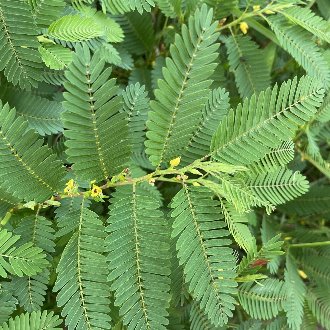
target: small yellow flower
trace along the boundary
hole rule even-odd
[[[73,194],[76,188],[76,185],[73,179],[70,179],[66,184],[66,186],[64,190],[64,193],[69,195]]]
[[[260,10],[261,6],[260,8],[260,5],[254,5],[253,7],[253,11],[257,11]]]
[[[149,179],[148,183],[153,186],[155,185],[155,180],[156,179],[152,178],[150,179]]]
[[[180,156],[171,160],[170,161],[170,167],[173,168],[179,165],[181,160],[181,157]]]
[[[298,270],[298,273],[302,279],[307,279],[308,277],[306,273],[302,270]]]
[[[93,185],[91,191],[91,197],[95,198],[96,197],[101,197],[102,195],[102,188],[94,184]]]
[[[247,34],[248,28],[249,28],[248,24],[244,21],[243,20],[240,24],[240,30],[241,30],[243,34]]]

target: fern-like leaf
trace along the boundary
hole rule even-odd
[[[119,187],[114,195],[110,209],[109,226],[109,236],[107,242],[109,253],[109,260],[111,289],[115,291],[115,305],[119,306],[119,312],[123,319],[123,323],[131,330],[154,330],[163,330],[168,323],[167,317],[170,298],[169,292],[170,286],[168,275],[170,271],[169,235],[164,217],[160,209],[162,203],[160,195],[156,190],[152,195],[144,186],[134,184],[128,187]]]
[[[286,296],[287,294],[286,302],[284,308],[286,312],[288,325],[289,325],[291,329],[297,330],[301,329],[302,322],[303,318],[303,311],[306,292],[306,287],[304,283],[300,277],[298,273],[297,267],[292,257],[288,254],[286,262],[285,278]]]
[[[321,286],[314,288],[309,288],[306,295],[308,305],[314,316],[321,325],[326,329],[330,329],[330,301],[329,297],[330,297],[329,287]]]
[[[217,24],[212,22],[212,10],[208,11],[206,6],[202,6],[201,10],[197,10],[194,16],[190,17],[188,27],[184,24],[181,32],[182,36],[176,35],[175,42],[170,49],[172,59],[167,58],[166,66],[163,70],[164,79],[158,82],[159,89],[155,91],[156,101],[151,102],[152,111],[149,115],[147,126],[149,130],[147,134],[148,139],[145,143],[150,160],[153,165],[158,166],[181,154],[182,150],[186,145],[199,122],[207,99],[211,82],[210,78],[216,66],[214,62],[218,55],[216,51],[219,45],[215,43],[219,35],[215,31]]]
[[[330,69],[320,51],[313,41],[312,42],[310,33],[299,26],[290,24],[286,18],[276,15],[276,17],[269,17],[270,26],[275,33],[282,47],[306,70],[307,74],[318,79],[323,83],[325,87],[329,86],[330,80]]]
[[[152,18],[151,14],[145,13],[141,15],[136,12],[132,12],[125,15],[119,16],[115,16],[114,18],[121,27],[124,32],[125,38],[122,44],[123,48],[131,54],[135,54],[139,55],[143,54],[147,51],[150,52],[153,48],[155,40]]]
[[[109,300],[110,290],[107,281],[107,277],[108,271],[106,263],[105,250],[105,229],[102,222],[95,213],[88,209],[84,201],[81,204],[78,228],[69,241],[64,250],[57,268],[57,272],[58,276],[53,289],[57,294],[57,303],[59,307],[63,307],[62,314],[65,318],[65,322],[69,330],[74,329],[110,329],[110,324],[111,320],[110,315]]]
[[[48,30],[48,34],[53,37],[62,40],[72,42],[78,42],[87,40],[98,37],[103,37],[109,42],[119,42],[123,40],[123,33],[119,25],[112,19],[100,12],[96,12],[91,10],[84,14],[67,15],[52,23]]]
[[[41,55],[43,61],[49,69],[60,70],[64,69],[71,63],[72,59],[72,52],[71,50],[60,45],[52,45],[48,46],[39,46],[39,48],[38,49]]]
[[[294,143],[291,141],[284,141],[280,146],[276,148],[272,148],[268,153],[266,153],[264,157],[258,161],[248,166],[248,168],[255,173],[268,173],[276,171],[279,167],[283,167],[293,160],[294,156]]]
[[[14,235],[10,232],[5,229],[0,229],[0,276],[5,277],[9,274],[20,276],[26,275],[30,276],[35,275],[40,272],[49,264],[45,259],[45,255],[42,251],[42,249],[34,246],[31,242],[18,246],[14,246],[20,238],[20,236]]]
[[[183,2],[182,0],[154,0],[161,11],[166,17],[175,18],[180,17],[181,15],[181,13]]]
[[[317,185],[311,187],[310,191],[305,194],[305,195],[300,197],[281,206],[280,205],[280,210],[281,210],[290,214],[297,214],[302,216],[306,216],[316,214],[321,214],[325,213],[330,212],[330,186],[315,186]]]
[[[7,284],[2,282],[2,286],[0,286],[0,324],[7,322],[7,321],[15,310],[16,308],[17,301],[15,297],[13,295],[9,287],[9,289],[7,289],[8,285],[5,288],[3,284]]]
[[[20,199],[16,198],[3,189],[0,185],[0,218],[4,216],[9,210],[17,205],[20,201]]]
[[[57,237],[61,237],[76,230],[79,226],[80,217],[82,204],[83,202],[86,207],[89,206],[89,201],[80,196],[76,197],[66,198],[61,201],[61,204],[55,211],[56,216],[55,217],[58,228],[55,235]]]
[[[18,90],[14,88],[9,88],[2,99],[3,101],[8,102],[11,107],[15,107],[16,113],[27,121],[30,127],[37,131],[41,136],[55,134],[63,131],[63,125],[61,119],[61,115],[64,110],[60,102],[52,101],[44,97],[37,96],[27,92]]]
[[[189,311],[190,330],[221,330],[224,328],[222,327],[217,327],[213,326],[204,313],[202,309],[201,311],[199,304],[195,302],[193,302]]]
[[[239,0],[205,0],[205,3],[209,6],[214,8],[214,14],[215,18],[219,20],[224,18],[228,16],[233,13],[233,10],[238,7]]]
[[[47,146],[43,146],[43,142],[35,132],[28,130],[28,123],[21,117],[15,119],[16,113],[15,109],[10,109],[7,103],[4,107],[0,102],[0,171],[1,187],[11,193],[18,198],[24,199],[28,201],[32,200],[43,201],[55,193],[59,192],[63,187],[64,170],[56,159],[55,155],[51,153]]]
[[[257,44],[248,36],[233,35],[225,39],[225,42],[227,50],[230,69],[234,74],[236,83],[240,94],[242,98],[249,97],[260,92],[261,91],[266,89],[270,84],[270,72],[264,51],[264,50],[258,48]]]
[[[247,255],[243,257],[238,267],[237,271],[239,275],[243,275],[247,274],[251,272],[251,268],[255,268],[256,272],[258,269],[258,265],[255,263],[259,260],[264,260],[271,261],[285,253],[281,249],[284,242],[280,240],[280,235],[278,235],[266,241],[259,251],[256,249],[247,253]]]
[[[20,305],[28,312],[40,310],[44,303],[50,275],[50,271],[46,268],[40,273],[34,276],[14,277],[12,281],[12,286],[14,289]],[[32,216],[24,217],[20,222],[14,233],[20,236],[20,244],[31,242],[38,247],[40,247],[47,255],[47,259],[51,260],[50,253],[55,252],[54,232],[51,221],[44,217],[38,215]]]
[[[145,132],[148,110],[149,112],[149,99],[145,90],[145,86],[142,86],[138,83],[128,85],[122,95],[123,95],[124,104],[123,109],[127,117],[130,134],[132,149],[133,153],[141,153],[144,149]]]
[[[103,9],[104,8],[112,14],[116,15],[117,14],[121,14],[136,10],[141,14],[145,11],[150,12],[151,8],[155,6],[155,4],[153,0],[103,0],[101,1],[102,5]]]
[[[282,311],[286,301],[286,287],[283,282],[276,279],[265,279],[256,284],[252,282],[242,284],[239,288],[238,293],[238,298],[244,310],[253,318],[263,320],[267,320],[277,316],[281,310]]]
[[[243,104],[239,104],[235,112],[231,110],[227,116],[221,122],[213,138],[211,148],[211,154],[213,158],[221,162],[233,164],[242,164],[247,165],[259,160],[267,154],[272,148],[277,147],[284,141],[286,141],[292,137],[298,126],[303,124],[311,118],[321,103],[324,95],[324,90],[319,82],[307,77],[302,77],[298,83],[296,79],[287,81],[278,89],[277,85],[273,88],[260,93],[258,97],[254,96],[249,100],[245,100]]]
[[[298,172],[293,172],[290,170],[284,168],[280,168],[275,171],[270,173],[264,173],[257,175],[249,175],[248,172],[246,174],[242,174],[242,177],[247,186],[251,189],[251,191],[261,199],[268,200],[271,204],[275,205],[282,204],[295,198],[302,195],[308,191],[309,186],[308,182],[305,177]]]
[[[0,70],[3,71],[9,82],[29,90],[32,87],[37,87],[38,82],[41,81],[41,57],[37,50],[39,44],[36,37],[37,33],[36,27],[31,16],[30,8],[26,1],[16,0],[2,0],[0,4],[0,50],[1,54],[0,59]]]
[[[330,30],[328,22],[327,22],[319,16],[318,16],[308,8],[299,7],[298,5],[294,7],[288,8],[280,12],[283,15],[289,19],[289,21],[293,22],[298,25],[307,30],[322,40],[326,41],[326,42],[330,43]]]
[[[225,89],[218,88],[209,93],[209,97],[205,106],[203,110],[202,118],[199,123],[198,126],[193,133],[183,151],[182,157],[181,161],[183,165],[192,163],[194,160],[204,157],[208,152],[212,137],[218,126],[223,117],[227,114],[229,107],[229,96]]]
[[[74,59],[65,74],[68,81],[64,84],[67,91],[64,95],[65,99],[64,106],[67,111],[62,115],[65,132],[68,160],[74,164],[73,168],[78,178],[99,181],[119,173],[124,167],[130,155],[130,150],[128,142],[129,135],[128,128],[124,113],[119,113],[122,104],[121,99],[117,94],[119,89],[115,84],[115,79],[109,79],[111,72],[110,68],[104,69],[105,61],[100,58],[100,54],[96,53],[91,57],[89,50],[85,44],[84,47],[77,47]]]
[[[217,326],[226,324],[234,309],[235,299],[231,296],[236,293],[236,288],[237,284],[234,280],[236,274],[234,269],[236,261],[231,249],[227,246],[231,243],[227,237],[229,232],[224,228],[226,225],[222,218],[218,207],[219,203],[211,198],[213,194],[207,189],[202,187],[189,187],[183,183],[183,187],[172,200],[171,206],[173,210],[170,216],[174,217],[172,236],[177,237],[177,246],[179,262],[183,265],[185,280],[189,285],[189,291],[195,299],[199,302],[200,306],[208,316],[212,324]]]
[[[61,0],[29,0],[32,8],[32,15],[36,23],[39,28],[48,28],[49,25],[57,19],[58,19],[64,9],[65,5],[65,1]]]
[[[236,242],[241,248],[247,252],[251,252],[255,250],[255,240],[250,231],[247,225],[248,221],[248,217],[246,213],[240,213],[230,204],[226,202],[221,201],[221,205],[222,211],[230,233],[233,237]]]
[[[60,330],[60,326],[62,322],[57,315],[52,312],[45,311],[41,312],[42,311],[36,311],[36,312],[21,314],[15,317],[10,319],[7,323],[5,323],[0,326],[0,330],[45,330],[43,329],[52,330]]]

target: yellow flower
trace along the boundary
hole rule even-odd
[[[73,179],[70,179],[66,184],[66,186],[64,190],[64,193],[69,195],[74,193],[74,191],[76,187],[75,183]]]
[[[248,29],[249,27],[247,23],[243,21],[240,23],[240,30],[241,30],[243,34],[247,34]]]
[[[67,187],[72,189],[73,187],[74,189],[75,183],[73,179],[72,179],[70,179],[66,184]]]
[[[91,197],[95,198],[96,197],[101,197],[102,195],[102,188],[94,184],[93,185],[91,191]]]
[[[301,278],[303,279],[307,279],[308,276],[307,275],[303,270],[298,270],[298,272]]]
[[[260,10],[260,5],[254,5],[253,7],[253,11],[257,11]]]
[[[181,157],[180,156],[171,160],[170,161],[170,167],[173,168],[179,165],[181,160]]]

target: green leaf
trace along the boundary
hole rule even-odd
[[[150,12],[152,7],[156,5],[155,4],[153,0],[101,0],[102,6],[105,10],[109,11],[112,14],[121,14],[136,10],[141,14],[145,11]]]
[[[326,42],[330,43],[330,30],[328,22],[323,19],[319,16],[318,16],[308,8],[304,7],[295,6],[295,7],[288,8],[279,12],[286,17],[292,22],[298,25],[307,30],[322,40],[326,41]]]
[[[60,70],[65,68],[71,63],[72,59],[72,52],[70,49],[63,47],[59,45],[50,45],[48,46],[39,46],[39,48],[38,49],[41,55],[43,61],[49,69]]]
[[[282,204],[286,202],[294,199],[304,194],[308,191],[309,187],[307,179],[302,175],[298,172],[294,172],[290,170],[284,168],[280,168],[275,171],[270,173],[264,173],[250,176],[248,172],[241,175],[247,187],[257,196],[261,199],[265,199],[274,205]]]
[[[78,227],[63,251],[60,261],[57,267],[57,279],[54,286],[53,291],[57,293],[57,307],[63,307],[62,314],[65,318],[65,323],[69,329],[110,329],[110,289],[107,282],[108,268],[106,263],[105,250],[105,239],[106,235],[104,226],[97,214],[87,208],[84,200],[81,204],[79,222]]]
[[[130,155],[129,136],[128,126],[124,113],[119,113],[122,105],[121,97],[117,96],[119,90],[114,79],[109,79],[111,74],[111,68],[104,68],[105,62],[97,51],[91,58],[90,50],[85,46],[76,48],[76,54],[65,75],[68,81],[64,85],[67,91],[64,95],[65,101],[63,105],[66,110],[62,117],[65,129],[64,134],[66,141],[68,160],[73,163],[73,169],[79,179],[100,181],[120,173],[125,167]]]
[[[10,209],[17,205],[20,201],[20,199],[15,197],[10,194],[4,189],[0,187],[0,218],[4,216]]]
[[[270,26],[275,33],[282,47],[306,70],[307,74],[320,80],[326,88],[328,87],[330,82],[330,69],[321,53],[319,49],[312,40],[310,33],[299,26],[290,24],[288,20],[276,14],[276,17],[269,17]]]
[[[183,165],[191,163],[197,159],[201,158],[207,154],[209,150],[212,137],[218,126],[220,122],[228,112],[229,106],[229,96],[225,89],[218,88],[211,91],[208,98],[207,102],[203,110],[202,117],[198,125],[193,133],[190,137],[189,141],[184,148],[181,161]]]
[[[272,172],[277,171],[279,167],[282,167],[286,165],[294,159],[294,143],[291,141],[284,141],[280,146],[276,148],[272,148],[263,158],[256,162],[255,162],[248,166],[249,169],[255,173],[261,174],[262,173],[268,173]]]
[[[330,301],[329,297],[330,297],[329,287],[320,286],[315,288],[311,287],[307,291],[306,295],[308,306],[312,312],[312,313],[319,323],[326,329],[330,327]]]
[[[303,318],[303,310],[306,292],[306,287],[304,283],[298,274],[298,270],[293,258],[288,254],[286,259],[285,282],[287,300],[284,307],[287,316],[287,320],[288,324],[291,329],[297,330],[301,329]]]
[[[21,237],[17,235],[13,235],[10,231],[9,233],[6,229],[0,229],[0,276],[5,278],[10,274],[20,276],[26,275],[30,276],[35,275],[43,270],[48,264],[47,260],[44,258],[46,257],[41,248],[35,247],[31,242],[18,246],[14,246]]]
[[[192,294],[193,298],[199,302],[201,308],[207,315],[212,324],[216,326],[221,326],[227,323],[229,318],[233,315],[235,300],[233,296],[237,292],[236,288],[237,284],[234,279],[236,276],[235,270],[236,262],[232,249],[228,246],[231,242],[227,237],[230,233],[224,228],[226,225],[222,219],[218,202],[212,199],[213,194],[208,189],[201,187],[190,187],[183,183],[183,187],[174,197],[171,204],[172,211],[171,216],[175,218],[173,225],[172,237],[177,237],[177,247],[179,262],[183,267],[186,282],[189,285],[188,290]]]
[[[124,32],[125,37],[122,46],[128,53],[132,54],[143,55],[146,51],[150,52],[153,50],[155,39],[152,17],[151,14],[145,13],[141,15],[136,12],[132,12],[125,15],[117,16],[114,17],[115,21],[119,24]]]
[[[102,13],[91,10],[86,12],[85,14],[77,14],[64,16],[50,25],[48,30],[48,34],[53,37],[64,41],[77,42],[87,40],[98,37],[103,37],[110,42],[119,42],[123,40],[123,32],[119,25],[112,19]]]
[[[48,28],[49,25],[61,16],[65,6],[65,1],[61,0],[29,0],[32,7],[32,15],[36,23],[39,28]]]
[[[273,89],[268,88],[265,92],[261,92],[258,96],[252,96],[250,100],[245,100],[243,104],[239,104],[235,112],[232,109],[227,116],[222,120],[213,138],[211,148],[211,154],[214,159],[218,161],[233,164],[247,165],[259,160],[269,153],[271,149],[279,146],[282,142],[292,138],[299,125],[303,125],[307,121],[316,113],[317,107],[321,104],[324,94],[324,90],[319,82],[307,77],[302,77],[298,83],[296,78],[283,83],[279,89],[276,84]]]
[[[236,83],[240,94],[242,98],[249,97],[260,92],[270,86],[270,71],[267,64],[265,51],[259,48],[257,44],[248,36],[232,35],[225,39],[225,43],[227,50],[230,69],[234,74]]]
[[[271,319],[279,314],[279,312],[283,310],[283,306],[286,301],[286,287],[284,284],[284,282],[277,279],[266,279],[260,281],[256,284],[250,282],[242,284],[239,288],[238,293],[238,298],[244,310],[252,317],[256,319],[265,320]]]
[[[29,5],[25,1],[17,0],[1,0],[0,7],[0,71],[4,70],[4,74],[8,80],[14,85],[18,84],[22,88],[29,90],[33,87],[37,87],[39,81],[41,81],[41,57],[37,50],[39,45],[37,41],[37,30],[32,18]]]
[[[14,290],[14,293],[17,297],[20,305],[28,312],[40,310],[44,304],[48,288],[47,286],[50,278],[50,271],[46,268],[40,273],[30,277],[26,276],[22,277],[13,277],[11,284]],[[19,243],[22,244],[30,242],[39,247],[47,254],[47,259],[52,260],[50,254],[55,251],[54,234],[54,230],[52,227],[52,222],[48,219],[37,214],[36,215],[24,217],[20,222],[14,233],[21,236]]]
[[[17,115],[22,117],[28,122],[29,126],[38,132],[41,136],[47,135],[56,134],[63,131],[63,124],[61,120],[61,115],[64,110],[61,103],[56,101],[52,101],[46,98],[35,95],[28,92],[19,90],[15,88],[7,88],[5,96],[1,99],[5,102],[8,102],[11,107],[15,107]]]
[[[135,84],[129,84],[123,93],[123,98],[124,102],[123,109],[127,117],[130,134],[132,149],[133,153],[138,153],[144,150],[145,131],[145,127],[148,113],[149,109],[149,101],[148,94],[145,90],[145,86],[143,85],[141,86],[139,82]]]
[[[14,318],[12,318],[6,323],[0,326],[0,330],[45,330],[43,329],[52,330],[62,329],[60,327],[61,321],[58,316],[53,314],[53,312],[49,312],[45,310],[44,312],[39,311],[35,312],[22,314],[18,315]]]
[[[39,139],[38,135],[28,128],[28,123],[20,116],[15,119],[16,113],[15,109],[10,109],[7,103],[4,107],[0,102],[0,152],[1,156],[0,165],[0,173],[1,187],[18,198],[28,201],[34,200],[38,201],[42,201],[46,200],[55,193],[57,193],[63,189],[64,170],[54,154],[52,154],[49,148],[43,144],[43,140]]]
[[[181,32],[182,36],[176,35],[175,42],[170,49],[172,59],[166,58],[166,66],[163,70],[164,80],[158,81],[159,89],[155,91],[156,100],[151,102],[152,111],[149,115],[147,124],[148,130],[147,135],[148,139],[145,143],[150,160],[153,165],[159,166],[180,155],[196,128],[202,116],[202,111],[207,100],[211,83],[210,77],[216,66],[217,50],[219,46],[216,42],[218,35],[215,31],[217,24],[212,22],[212,10],[208,11],[206,6],[202,6],[201,10],[197,10],[194,16],[190,17],[188,27],[183,24]]]
[[[306,216],[316,214],[321,214],[325,213],[330,212],[330,186],[315,185],[311,187],[310,191],[294,200],[287,203],[281,206],[280,205],[280,210],[289,214],[296,214],[302,216]]]
[[[119,312],[122,317],[123,322],[129,330],[165,330],[168,323],[167,317],[170,298],[169,292],[170,286],[169,276],[170,272],[169,234],[163,214],[160,209],[162,205],[161,196],[154,187],[152,195],[142,184],[136,185],[119,187],[113,195],[110,211],[107,245],[110,274],[108,280],[112,283],[111,288],[115,293],[115,305],[119,307]]]

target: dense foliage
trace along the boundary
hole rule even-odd
[[[307,1],[281,0],[0,0],[0,329],[138,330],[287,329],[330,329],[330,93],[330,5],[328,0]]]

